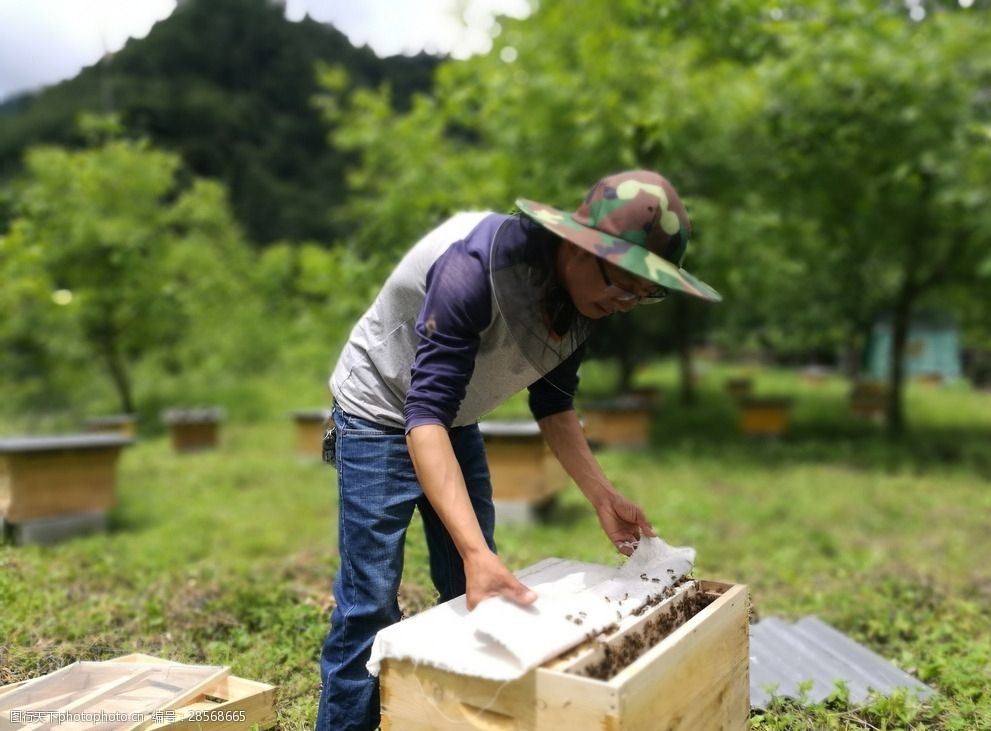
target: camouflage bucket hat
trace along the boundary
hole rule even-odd
[[[626,271],[667,288],[678,290],[709,301],[721,301],[722,297],[717,291],[680,267],[690,235],[690,223],[684,207],[672,185],[658,173],[644,170],[620,172],[601,179],[590,189],[583,202],[574,213],[567,213],[547,205],[525,199],[517,199],[516,204],[522,212],[552,232]]]

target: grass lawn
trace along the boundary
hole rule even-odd
[[[699,404],[689,409],[676,403],[673,366],[661,363],[640,373],[639,382],[659,385],[664,393],[648,451],[601,451],[600,461],[619,488],[642,504],[663,538],[699,550],[695,576],[749,584],[756,615],[795,619],[811,612],[899,665],[939,691],[926,705],[904,697],[878,700],[866,708],[851,709],[838,697],[808,710],[784,703],[751,718],[755,729],[886,728],[991,729],[991,395],[959,386],[912,385],[907,398],[912,433],[901,442],[890,442],[874,424],[856,422],[847,415],[847,384],[838,378],[807,384],[794,372],[753,369],[757,392],[795,397],[792,430],[781,441],[754,441],[736,435],[734,405],[723,389],[725,378],[744,369],[710,365],[701,373]],[[151,434],[122,455],[112,531],[47,547],[0,546],[0,685],[44,673],[78,659],[105,659],[136,651],[181,661],[228,664],[237,675],[278,684],[281,729],[311,728],[318,694],[316,660],[326,627],[331,582],[337,566],[334,475],[330,468],[295,458],[289,409],[322,406],[317,386],[304,399],[280,383],[259,384],[269,417],[242,421],[233,408],[217,451],[174,456],[164,435]],[[499,552],[513,569],[552,555],[606,563],[619,560],[574,488],[560,498],[547,523],[498,529]],[[433,604],[421,528],[414,522],[407,548],[407,569],[400,601],[410,613]],[[583,377],[591,391],[604,389],[611,376],[607,368],[591,363]],[[515,400],[501,414],[519,413],[521,401]]]

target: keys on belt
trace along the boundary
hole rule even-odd
[[[336,441],[337,433],[335,424],[325,430],[322,442],[322,461],[332,466],[335,466],[336,450]]]

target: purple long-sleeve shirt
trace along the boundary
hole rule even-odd
[[[492,288],[490,274],[491,236],[484,225],[467,238],[457,242],[438,258],[427,274],[424,303],[416,323],[416,331],[422,338],[417,349],[404,408],[406,430],[425,424],[451,425],[472,375],[480,343],[480,333],[488,327],[492,319]],[[578,370],[584,349],[580,348],[551,372],[528,386],[530,409],[535,419],[573,409],[573,399],[578,383]],[[516,245],[526,245],[526,240],[535,230],[530,222],[511,221],[518,228]]]
[[[536,419],[572,409],[582,349],[562,351],[561,359],[537,363],[530,361],[512,334],[506,315],[494,302],[491,266],[501,275],[516,271],[512,265],[517,256],[541,258],[539,270],[553,273],[553,245],[543,228],[526,218],[487,213],[463,213],[453,217],[420,239],[395,268],[374,302],[353,329],[331,376],[331,389],[344,411],[384,425],[408,429],[425,424],[438,424],[447,428],[473,423],[521,389],[528,388],[530,409]],[[538,306],[512,297],[499,301],[511,308],[518,303],[522,310],[511,313],[515,319]],[[531,319],[538,324],[543,316],[534,311]]]

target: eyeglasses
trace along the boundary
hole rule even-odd
[[[622,287],[615,285],[610,278],[603,260],[595,256],[596,263],[611,298],[622,303],[651,304],[661,302],[667,297],[669,290],[662,286],[658,285],[650,289],[643,295],[636,294]]]

